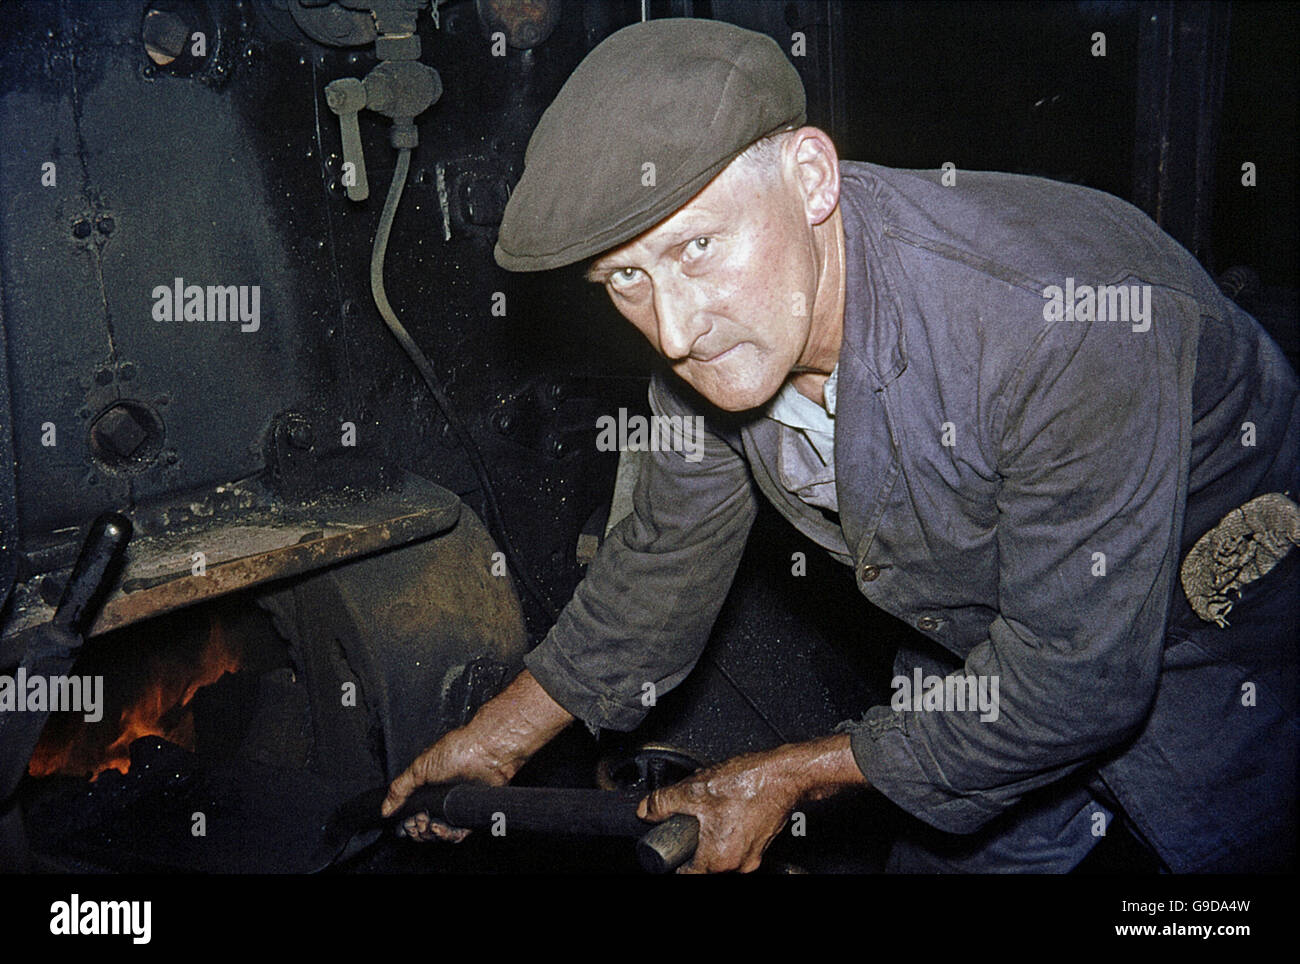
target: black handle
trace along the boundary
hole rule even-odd
[[[694,816],[679,814],[653,826],[635,815],[640,797],[601,790],[561,789],[505,786],[493,787],[477,784],[441,784],[419,786],[391,819],[399,822],[422,811],[453,826],[474,830],[503,825],[505,831],[515,830],[595,836],[625,836],[638,838],[636,848],[641,867],[652,873],[670,873],[692,857],[698,844],[699,822]]]
[[[132,533],[132,525],[129,519],[119,513],[109,512],[101,515],[94,521],[77,559],[52,620],[57,627],[81,635],[85,633],[93,619],[100,596],[108,587],[107,576],[120,560]]]
[[[699,822],[696,817],[686,814],[677,814],[658,824],[638,840],[636,847],[638,859],[643,869],[650,873],[661,874],[671,872],[686,862],[693,856],[698,845]]]
[[[571,834],[591,836],[640,836],[648,826],[635,815],[639,797],[600,790],[566,789],[524,787],[493,787],[471,784],[463,784],[446,791],[441,815],[450,825],[468,828],[493,828],[504,823],[505,832],[515,829],[535,832]]]
[[[106,513],[95,520],[79,555],[52,620],[35,628],[28,640],[21,662],[29,674],[60,676],[72,667],[85,633],[94,617],[100,596],[107,589],[112,569],[120,559],[132,530],[130,521],[118,513]],[[48,716],[48,711],[0,714],[0,805],[4,804],[20,783]]]

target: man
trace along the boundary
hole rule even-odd
[[[839,161],[828,135],[805,124],[800,78],[771,39],[724,23],[680,19],[633,25],[609,37],[582,62],[537,126],[502,226],[496,260],[510,270],[543,270],[592,258],[587,273],[668,362],[673,376],[653,378],[649,398],[655,415],[706,417],[703,456],[652,452],[636,485],[633,513],[612,531],[574,597],[517,679],[463,728],[445,735],[391,785],[387,813],[423,781],[509,781],[529,756],[577,717],[593,728],[631,729],[644,717],[644,684],[666,692],[694,667],[733,577],[762,491],[793,524],[854,570],[865,598],[910,623],[952,655],[947,662],[904,651],[895,666],[905,682],[951,673],[952,682],[876,708],[824,738],[725,761],[641,802],[647,819],[694,813],[702,828],[691,871],[752,870],[798,804],[853,786],[874,787],[935,831],[900,840],[890,857],[893,870],[1071,870],[1118,816],[1173,871],[1265,869],[1293,862],[1296,753],[1294,553],[1265,572],[1291,542],[1300,432],[1295,374],[1255,321],[1223,297],[1194,259],[1134,208],[1102,193],[1033,178],[962,171],[949,186],[938,175]],[[1196,553],[1187,578],[1202,611],[1212,595],[1218,608],[1202,619],[1182,590],[1179,564],[1210,530],[1218,549],[1259,548],[1254,565],[1224,576],[1225,551]],[[406,829],[420,840],[463,836],[420,815]],[[1215,528],[1229,512],[1271,492],[1270,501],[1249,506],[1232,534]],[[1235,576],[1240,598],[1215,595]]]

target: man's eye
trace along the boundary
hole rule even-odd
[[[640,269],[632,267],[624,267],[613,271],[609,276],[609,283],[616,288],[621,288],[629,286],[637,280],[640,274]]]
[[[707,237],[700,237],[693,240],[691,244],[697,252],[701,252],[708,248],[711,239]]]

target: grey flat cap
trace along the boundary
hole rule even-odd
[[[768,36],[718,21],[672,17],[631,25],[609,36],[581,62],[541,118],[526,150],[524,171],[507,204],[494,254],[498,265],[512,271],[536,271],[568,265],[623,244],[671,215],[754,141],[779,129],[802,126],[806,119],[805,93],[800,77],[777,43]]]

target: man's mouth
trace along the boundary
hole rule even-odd
[[[738,348],[739,344],[730,347],[709,357],[696,360],[704,364],[711,364],[720,361]]]

